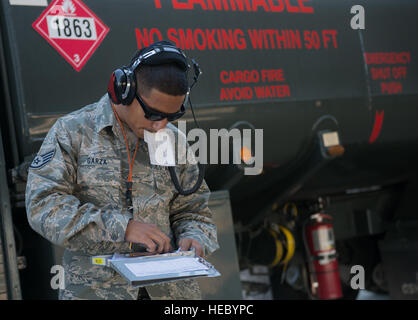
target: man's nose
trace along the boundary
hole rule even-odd
[[[154,130],[158,131],[159,130],[165,128],[168,122],[168,120],[166,119],[164,119],[160,121],[155,121],[152,126]]]

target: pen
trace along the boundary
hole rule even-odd
[[[130,252],[129,257],[146,256],[150,255],[154,255],[156,253],[150,252],[134,252],[136,253],[131,253]],[[177,250],[172,253],[177,253],[181,252],[181,250],[179,247]]]
[[[147,256],[149,255],[153,255],[156,253],[148,252],[134,252],[136,253],[130,253],[129,256],[130,257]]]

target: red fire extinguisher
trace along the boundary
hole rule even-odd
[[[311,282],[311,295],[317,299],[337,299],[342,297],[342,292],[340,279],[338,269],[337,252],[336,252],[333,228],[331,221],[333,217],[320,213],[318,213],[311,216],[304,228],[305,244],[309,262],[309,270]]]

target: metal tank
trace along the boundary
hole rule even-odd
[[[396,239],[406,233],[399,226],[406,220],[416,220],[411,201],[416,193],[416,165],[418,158],[418,67],[417,62],[418,4],[413,0],[345,1],[181,1],[85,0],[33,1],[31,5],[17,5],[18,1],[1,2],[1,43],[3,117],[1,123],[7,168],[15,170],[10,174],[15,223],[24,235],[25,240],[36,244],[36,251],[27,254],[35,256],[41,252],[50,260],[53,254],[47,243],[33,234],[25,221],[23,198],[26,163],[34,157],[50,127],[58,117],[98,100],[106,91],[109,76],[115,68],[128,63],[134,51],[158,40],[171,40],[199,63],[203,72],[191,95],[199,125],[209,133],[211,129],[263,129],[263,172],[258,175],[243,175],[243,165],[209,164],[205,177],[212,191],[229,190],[238,246],[245,246],[240,240],[239,234],[270,223],[283,223],[276,213],[288,202],[296,203],[301,217],[318,209],[318,196],[326,199],[325,211],[334,215],[335,233],[342,247],[348,242],[360,252],[361,245],[352,245],[351,240],[362,237],[372,242],[372,252],[381,252],[376,246],[391,229]],[[49,274],[32,265],[27,265],[27,278],[43,272],[44,291],[52,294],[48,285]],[[330,154],[323,136],[328,133],[337,138],[338,153]],[[61,29],[52,29],[53,15],[60,15],[70,22]],[[265,259],[257,259],[267,264],[271,257],[271,239],[266,239]],[[189,109],[185,118],[189,130],[195,126]],[[251,259],[244,255],[240,258],[241,268],[251,264]],[[298,243],[300,232],[296,218],[293,232]],[[375,269],[377,262],[370,262],[371,269]],[[90,47],[82,49],[88,41]]]

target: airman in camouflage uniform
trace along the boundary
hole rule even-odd
[[[106,94],[98,102],[58,119],[47,135],[29,171],[26,193],[26,204],[28,220],[33,229],[53,243],[66,248],[63,259],[65,274],[65,289],[60,291],[60,299],[138,299],[138,290],[128,286],[126,281],[111,268],[91,264],[91,256],[118,253],[132,252],[124,235],[131,220],[154,224],[171,240],[172,249],[178,247],[180,240],[185,238],[198,240],[207,256],[218,248],[216,232],[208,206],[209,190],[204,181],[196,193],[186,196],[178,194],[165,167],[151,165],[146,142],[141,139],[133,167],[132,205],[128,203],[125,196],[128,171],[128,157],[123,135],[113,111],[110,99]],[[189,279],[145,287],[151,299],[200,299],[200,288],[195,280]],[[189,163],[176,166],[176,172],[184,189],[191,189],[198,176],[198,167]],[[132,154],[138,137],[127,125],[123,124]],[[172,129],[176,137],[185,138],[169,123],[166,128]],[[128,209],[133,205],[133,212]]]

